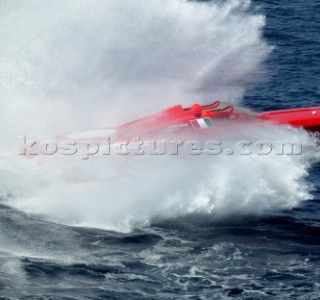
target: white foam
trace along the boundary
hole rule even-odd
[[[179,103],[186,105],[196,102],[207,103],[219,98],[229,102],[240,100],[247,86],[256,84],[263,68],[262,63],[272,49],[262,38],[265,16],[249,12],[250,1],[233,0],[204,3],[179,0],[157,0],[141,2],[137,0],[110,0],[108,1],[20,2],[2,1],[0,13],[0,89],[0,124],[3,147],[18,152],[17,135],[26,135],[29,139],[37,138],[46,139],[55,133],[67,133],[116,125]],[[54,158],[54,164],[21,173],[35,180],[28,181],[28,194],[7,199],[8,204],[26,212],[71,225],[97,227],[127,232],[136,226],[143,226],[155,220],[195,213],[218,215],[256,213],[268,213],[281,209],[289,209],[310,198],[310,188],[304,180],[309,164],[307,157],[285,156],[266,156],[246,157],[238,156],[201,157],[197,160],[167,157],[137,158],[137,163],[128,163],[120,159],[77,161],[68,162]],[[304,138],[304,133],[279,130],[261,130],[251,134],[255,137],[267,137],[276,140],[284,136],[296,139]],[[26,163],[26,168],[35,168],[32,160]],[[22,178],[13,180],[18,186]],[[77,179],[69,182],[70,174]]]

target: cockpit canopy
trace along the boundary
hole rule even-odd
[[[190,107],[186,108],[184,108],[184,111],[192,111],[195,115],[195,116],[203,118],[206,117],[212,117],[210,118],[219,117],[231,117],[237,118],[237,116],[242,116],[247,118],[245,119],[254,118],[258,116],[258,114],[251,110],[238,106],[230,104],[226,102],[219,101],[215,101],[214,103],[207,105],[194,104]]]

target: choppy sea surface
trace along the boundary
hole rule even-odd
[[[320,299],[320,165],[315,158],[268,157],[244,158],[221,157],[191,165],[180,164],[166,168],[151,164],[152,170],[143,167],[131,171],[129,166],[122,166],[127,170],[107,169],[108,176],[103,176],[102,164],[95,165],[93,171],[100,174],[96,182],[64,182],[56,177],[56,172],[34,171],[31,176],[27,166],[20,167],[5,155],[1,159],[0,204],[0,299],[264,299]],[[127,120],[139,117],[139,107],[159,109],[178,102],[185,104],[212,99],[234,100],[257,110],[268,110],[320,105],[320,2],[315,0],[265,1],[211,1],[192,2],[156,1],[140,1],[76,2],[78,3],[0,1],[0,76],[3,93],[0,97],[3,146],[8,145],[18,135],[31,134],[43,136],[46,131],[56,132],[117,125],[117,112],[130,109]]]

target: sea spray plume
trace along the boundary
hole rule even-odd
[[[0,120],[2,128],[7,128],[6,137],[12,144],[17,135],[31,134],[42,136],[55,133],[102,126],[116,125],[124,121],[157,111],[178,102],[187,105],[193,102],[207,102],[219,97],[225,100],[240,99],[247,84],[260,70],[261,64],[271,49],[262,38],[262,30],[265,22],[264,16],[249,14],[250,1],[215,1],[203,3],[178,0],[159,0],[149,1],[127,0],[112,0],[108,1],[45,1],[30,1],[23,3],[16,1],[1,1],[0,33],[1,105]],[[11,117],[15,118],[13,127]]]
[[[262,62],[271,49],[262,39],[261,35],[265,17],[248,12],[249,1],[234,1],[202,3],[170,0],[139,1],[135,0],[111,0],[106,2],[100,1],[29,2],[1,1],[0,26],[1,107],[0,117],[1,127],[7,130],[1,134],[5,142],[16,142],[16,135],[22,135],[47,138],[49,134],[106,126],[116,125],[124,120],[133,119],[179,102],[186,105],[194,101],[201,102],[209,101],[213,97],[227,99],[240,99],[248,81],[258,72]],[[217,156],[212,158],[202,157],[197,161],[161,158],[145,162],[143,156],[137,160],[144,168],[135,168],[125,161],[77,161],[72,168],[64,164],[53,164],[52,168],[39,168],[32,171],[28,195],[6,199],[6,203],[28,213],[37,214],[54,221],[79,226],[88,226],[123,231],[148,224],[157,219],[163,220],[196,212],[215,216],[232,214],[265,213],[295,206],[310,196],[308,186],[303,180],[307,173],[308,161],[305,157],[286,156],[228,157]],[[96,180],[80,181],[74,185],[58,175],[62,173],[67,174],[70,170],[97,175]],[[275,138],[300,136],[304,133],[277,130],[271,134]],[[264,128],[252,135],[263,139],[267,132]]]
[[[77,158],[71,174],[77,179],[71,183],[57,176],[57,170],[67,175],[69,168],[66,164],[55,162],[50,169],[38,169],[38,176],[46,175],[46,184],[34,187],[32,192],[24,197],[9,200],[9,204],[28,213],[36,214],[52,221],[77,226],[94,227],[118,231],[129,231],[136,227],[148,225],[155,220],[160,221],[196,213],[214,218],[262,214],[269,214],[281,210],[296,207],[300,202],[311,198],[311,187],[305,180],[310,162],[308,155],[279,155],[274,152],[267,155],[254,154],[250,155],[233,154],[192,156],[188,155],[138,156],[93,158],[80,162]],[[225,144],[233,144],[241,138],[256,140],[280,141],[284,140],[299,141],[304,145],[313,144],[308,135],[302,131],[278,127],[262,127],[258,127],[237,130],[235,135],[227,136],[221,140]],[[81,178],[81,174],[86,174],[87,178]]]

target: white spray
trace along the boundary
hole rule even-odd
[[[263,69],[262,63],[271,50],[261,36],[265,21],[264,16],[249,13],[250,1],[198,2],[179,0],[159,0],[149,1],[127,0],[111,0],[107,1],[45,1],[30,1],[23,3],[16,1],[1,1],[0,6],[0,87],[2,91],[0,98],[0,124],[4,150],[17,149],[17,136],[26,135],[32,138],[47,138],[55,133],[117,125],[122,122],[149,114],[176,103],[187,105],[195,102],[206,103],[218,98],[228,101],[239,101],[247,87],[256,83]],[[75,162],[75,170],[95,174],[96,180],[74,184],[60,178],[55,171],[40,168],[31,172],[32,183],[26,184],[27,193],[6,202],[26,212],[41,215],[56,221],[75,225],[92,226],[124,231],[149,223],[155,218],[173,217],[195,212],[214,214],[265,212],[294,207],[301,201],[310,198],[309,187],[302,181],[307,173],[308,162],[305,158],[288,156],[258,156],[254,157],[232,156],[220,156],[213,158],[204,157],[194,162],[169,158],[139,163],[145,167],[137,169],[123,163],[121,167],[115,167],[113,161],[95,162]],[[69,172],[69,166],[60,165],[59,174]],[[299,132],[288,133],[294,138],[304,134]],[[20,175],[14,182],[21,186],[21,173],[17,171]],[[17,168],[6,166],[13,173]],[[280,135],[273,132],[275,140]]]

